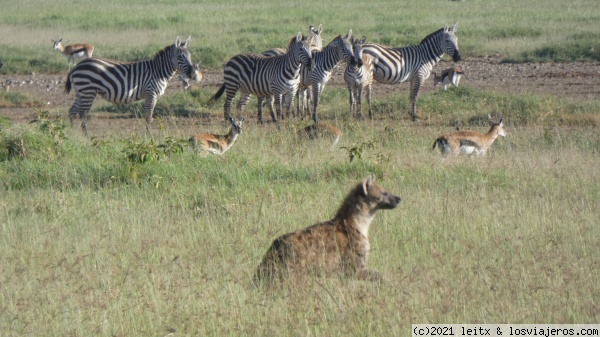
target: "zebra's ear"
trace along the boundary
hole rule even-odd
[[[191,36],[188,36],[186,40],[183,44],[182,47],[187,48],[191,40]]]
[[[345,39],[346,39],[350,40],[352,37],[352,30],[350,29],[348,33],[344,38]]]
[[[452,26],[451,31],[455,32],[457,31],[458,23],[455,23],[453,27]]]
[[[443,29],[444,33],[447,33],[449,29],[448,25],[446,24]]]
[[[359,42],[360,45],[361,43],[361,45],[365,43],[366,43],[367,38],[365,37],[367,36],[363,36]]]
[[[181,43],[179,38],[178,36],[176,37],[175,46],[178,47],[179,47]]]
[[[322,29],[322,24],[319,24],[318,30],[317,31],[317,35],[321,35]]]
[[[302,37],[303,37],[301,30],[300,33],[299,31],[296,37],[296,41],[298,42],[302,41]]]

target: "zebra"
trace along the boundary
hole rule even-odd
[[[281,116],[281,101],[284,94],[291,92],[293,99],[299,79],[300,66],[312,67],[310,45],[303,37],[300,31],[296,36],[291,39],[288,45],[286,54],[272,57],[266,57],[262,55],[250,53],[236,55],[227,62],[224,68],[224,83],[210,100],[212,102],[218,100],[226,90],[227,95],[224,107],[224,116],[226,120],[230,114],[233,99],[238,91],[241,91],[241,97],[237,105],[238,111],[241,115],[252,94],[261,97],[273,95],[277,114]],[[272,102],[269,100],[269,109],[273,111]],[[277,116],[272,113],[273,121],[277,122]],[[262,118],[260,114],[259,119],[262,123]]]
[[[69,73],[65,86],[65,93],[69,94],[72,88],[76,93],[76,99],[69,112],[69,118],[72,125],[78,113],[79,114],[83,131],[87,136],[86,118],[95,98],[99,95],[113,103],[124,104],[138,100],[145,99],[146,119],[148,131],[157,99],[164,93],[170,79],[178,72],[185,74],[189,79],[198,80],[198,73],[191,60],[191,55],[187,48],[190,41],[190,36],[183,44],[177,36],[175,44],[166,47],[157,53],[153,59],[130,63],[98,58],[87,58],[76,65]]]
[[[353,39],[353,48],[356,62],[348,62],[344,75],[344,79],[349,88],[350,110],[350,116],[354,116],[358,107],[358,117],[362,119],[362,92],[364,88],[366,91],[366,96],[369,107],[369,115],[372,120],[373,117],[371,103],[371,96],[373,76],[373,68],[371,56],[363,54],[363,46],[366,41],[366,37],[364,35],[360,40],[356,39]]]
[[[416,102],[420,89],[425,81],[430,75],[431,71],[436,64],[440,61],[444,54],[449,54],[456,63],[461,59],[459,51],[458,42],[455,32],[457,31],[457,23],[451,29],[447,25],[425,37],[419,45],[410,46],[398,48],[393,48],[378,44],[363,44],[363,53],[373,57],[374,75],[374,79],[380,83],[391,84],[401,83],[410,80],[410,108],[409,112],[415,122],[418,118],[416,112]]]
[[[319,24],[318,29],[311,25],[309,27],[309,35],[307,35],[306,40],[311,46],[311,52],[320,51],[322,50],[322,24]],[[283,48],[272,48],[260,54],[268,57],[277,56],[285,54],[287,50]],[[269,99],[271,102],[269,106],[272,106],[274,98],[272,95],[267,97],[258,97],[258,112],[259,118],[262,124],[262,113],[263,103],[265,99]],[[282,105],[287,107],[288,113],[291,108],[292,97],[289,97],[289,93],[283,97]],[[298,97],[297,104],[297,110],[300,111],[300,105],[308,104],[310,98],[304,97]],[[305,67],[301,66],[300,77],[305,73],[304,69]],[[272,116],[274,113],[272,110],[271,112]]]
[[[347,35],[342,38],[341,35],[336,36],[332,41],[319,52],[312,53],[314,68],[310,73],[303,73],[301,77],[303,80],[300,84],[299,91],[308,90],[309,86],[312,86],[313,102],[313,121],[318,124],[318,106],[320,98],[326,84],[331,77],[333,69],[343,60],[348,63],[351,62],[356,62],[351,41],[352,37],[352,30],[350,30]],[[309,81],[306,81],[307,77]]]

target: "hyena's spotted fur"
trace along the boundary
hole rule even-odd
[[[381,277],[378,272],[367,269],[367,259],[370,248],[368,236],[369,227],[377,210],[384,209],[392,209],[398,206],[401,201],[400,197],[391,194],[375,182],[373,177],[367,177],[353,189],[347,196],[333,219],[293,232],[281,236],[274,240],[257,269],[254,279],[256,284],[271,284],[279,282],[288,275],[293,276],[305,275],[309,273],[317,275],[328,275],[336,273],[355,276],[360,279],[377,280]]]

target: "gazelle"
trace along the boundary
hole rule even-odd
[[[342,133],[339,129],[334,126],[327,124],[319,122],[320,123],[315,123],[301,129],[298,133],[302,135],[306,136],[310,139],[315,139],[320,137],[323,138],[329,138],[333,139],[332,148],[336,145],[341,137]]]
[[[490,122],[492,125],[489,131],[485,134],[480,133],[468,130],[463,130],[445,134],[437,138],[433,145],[433,150],[437,145],[440,149],[441,153],[445,156],[449,154],[455,156],[461,153],[469,155],[483,156],[498,136],[506,137],[506,133],[504,129],[503,118],[501,117],[498,123],[492,121],[491,116],[488,115]]]
[[[243,117],[237,123],[231,116],[227,116],[227,120],[232,124],[228,134],[224,135],[208,134],[200,134],[192,136],[189,141],[191,146],[198,152],[210,153],[222,155],[233,145],[237,138],[242,132],[242,127]]]
[[[90,44],[75,44],[64,46],[61,44],[62,38],[56,40],[52,40],[54,43],[53,49],[60,51],[64,55],[68,58],[68,67],[70,72],[71,63],[75,63],[75,58],[91,58],[94,50],[94,46]]]
[[[437,87],[438,84],[442,83],[445,92],[447,90],[447,86],[451,83],[454,87],[458,87],[460,80],[461,76],[465,74],[461,66],[455,66],[444,70],[438,77],[437,73],[433,73],[434,77],[433,76],[434,82],[434,87]]]

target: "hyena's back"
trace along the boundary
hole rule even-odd
[[[274,240],[258,268],[255,278],[255,282],[266,281],[279,281],[290,273],[297,274],[318,273],[322,272],[329,273],[333,272],[340,268],[343,254],[347,246],[347,238],[341,231],[341,227],[330,221],[314,225],[305,229],[283,235]]]

